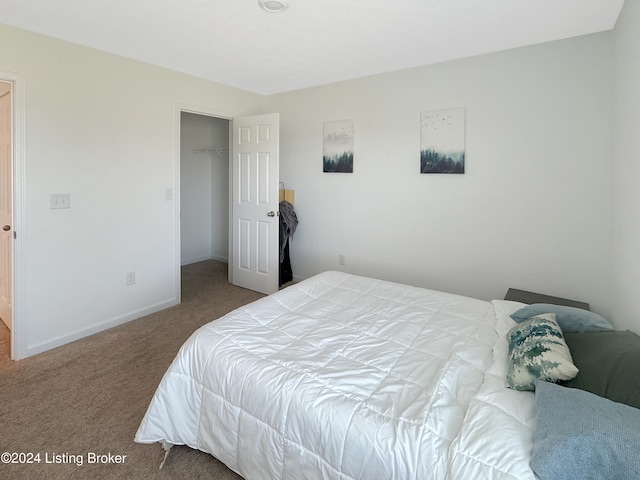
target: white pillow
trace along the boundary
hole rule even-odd
[[[499,336],[504,336],[517,322],[510,315],[527,305],[526,304],[519,302],[503,300],[492,300],[491,303],[492,303],[497,320],[495,329]]]

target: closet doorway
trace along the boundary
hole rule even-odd
[[[180,250],[181,266],[212,259],[228,263],[229,239],[229,138],[230,120],[196,113],[180,111]]]

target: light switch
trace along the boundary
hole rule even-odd
[[[66,209],[70,208],[70,193],[58,193],[56,194],[50,194],[50,209]]]

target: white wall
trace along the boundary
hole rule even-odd
[[[179,261],[176,202],[164,200],[166,188],[178,192],[177,173],[179,106],[229,117],[262,112],[263,97],[257,95],[10,27],[0,25],[0,70],[20,73],[26,77],[26,230],[17,233],[26,236],[24,305],[20,305],[21,319],[27,325],[17,347],[19,356],[30,355],[175,303],[179,291],[177,265]],[[71,208],[67,210],[48,209],[49,193],[70,193]],[[136,271],[136,285],[125,287],[125,272]]]
[[[640,330],[633,295],[639,288],[638,171],[638,0],[628,0],[616,31],[272,96],[264,97],[17,29],[0,25],[0,68],[26,77],[26,230],[18,233],[26,242],[21,319],[27,324],[19,345],[22,356],[36,353],[177,302],[178,224],[176,202],[164,200],[166,189],[177,189],[179,108],[226,117],[277,111],[281,120],[281,181],[296,192],[296,208],[300,221],[291,249],[294,274],[300,279],[326,269],[340,269],[488,299],[502,297],[509,286],[589,301],[595,311],[611,317],[616,325]],[[467,172],[463,175],[419,175],[419,112],[456,107],[467,108]],[[349,118],[355,121],[355,172],[351,174],[322,174],[322,122]],[[71,193],[71,209],[49,210],[49,193]],[[137,285],[124,287],[124,274],[135,270]],[[338,267],[338,253],[346,256],[346,267]]]
[[[180,151],[180,190],[181,264],[184,265],[211,258],[212,190],[212,157],[210,153],[195,153],[194,150],[211,148],[213,131],[210,117],[184,112],[181,116]]]
[[[613,286],[612,305],[613,315],[620,327],[640,331],[640,310],[637,302],[640,291],[640,84],[640,0],[626,0],[615,30],[616,61],[615,66],[616,115],[614,124],[615,140],[615,153],[612,171],[612,246]]]
[[[211,189],[211,213],[212,217],[211,228],[212,258],[221,261],[227,261],[229,254],[229,171],[230,156],[228,152],[229,146],[229,132],[230,124],[229,120],[216,118],[212,118],[213,127],[212,146],[227,148],[227,152],[212,154]]]
[[[293,272],[300,279],[326,269],[338,269],[487,299],[502,298],[509,286],[591,302],[593,310],[609,315],[610,243],[610,182],[613,63],[611,34],[606,33],[530,47],[272,96],[268,100],[268,110],[281,112],[281,181],[296,191],[296,209],[300,223],[291,246]],[[427,175],[419,173],[419,112],[460,107],[466,108],[466,173],[462,175]],[[354,174],[322,173],[322,122],[352,118],[355,123]],[[338,266],[338,254],[345,254],[346,267]]]
[[[229,120],[183,112],[181,124],[180,159],[181,207],[181,265],[214,258],[223,261],[228,260],[228,220],[229,198],[229,156],[227,151],[220,153],[198,151],[216,148],[228,149],[229,137]]]

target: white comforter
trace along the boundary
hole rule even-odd
[[[506,342],[503,337],[513,321],[507,316],[521,304],[501,301],[489,302],[337,272],[326,272],[241,308],[200,328],[183,346],[159,385],[134,440],[144,443],[184,444],[210,453],[248,480],[367,479],[535,479],[528,465],[535,417],[533,395],[505,388]]]

